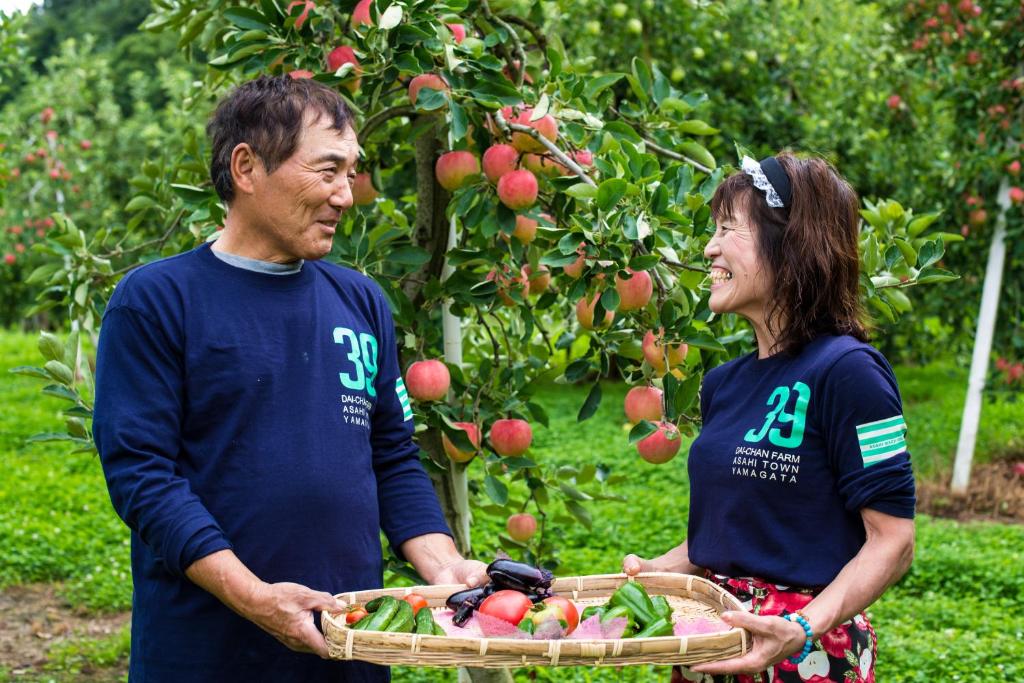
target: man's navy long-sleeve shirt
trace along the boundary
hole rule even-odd
[[[132,680],[383,680],[387,669],[367,665],[326,663],[312,655],[293,653],[183,576],[187,567],[204,556],[229,547],[263,582],[289,581],[331,593],[380,587],[382,581],[381,528],[394,547],[422,533],[449,532],[413,441],[412,415],[401,379],[393,323],[381,289],[370,279],[353,271],[322,262],[306,262],[299,272],[285,276],[255,272],[223,263],[206,244],[190,252],[140,267],[119,282],[104,315],[97,360],[94,434],[114,508],[132,530],[133,617],[130,673]]]

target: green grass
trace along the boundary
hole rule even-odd
[[[38,382],[5,373],[9,366],[37,363],[34,337],[0,331],[5,381],[0,387],[0,461],[6,475],[0,479],[0,586],[36,581],[62,581],[69,602],[95,610],[126,609],[130,603],[128,533],[111,509],[97,459],[90,455],[68,455],[61,444],[24,445],[25,435],[54,429],[60,404],[40,396]],[[946,680],[982,682],[1024,680],[1024,626],[1018,606],[1024,602],[1024,573],[1020,572],[1024,527],[980,523],[962,524],[921,516],[918,525],[917,557],[911,572],[870,610],[882,644],[877,679],[889,683]],[[578,425],[574,418],[587,390],[577,387],[553,387],[540,397],[551,418],[550,429],[536,429],[532,458],[551,464],[601,463],[626,479],[613,487],[626,501],[598,501],[589,506],[595,520],[592,532],[573,522],[557,525],[563,574],[614,572],[627,551],[649,556],[667,550],[685,536],[689,497],[684,454],[659,467],[641,461],[626,441],[621,408],[625,387],[608,383],[600,410],[593,419]],[[919,368],[897,367],[910,431],[909,439],[918,475],[937,476],[947,471],[955,448],[966,373],[949,365]],[[985,404],[978,444],[978,460],[1002,456],[1024,443],[1024,404],[1002,400]],[[76,641],[53,653],[51,666],[71,677],[86,661],[97,668],[124,658],[124,635],[95,641]],[[539,680],[578,681],[668,681],[665,667],[631,667],[624,669],[534,669]],[[492,553],[501,522],[482,515],[473,524],[474,545],[483,556]],[[395,669],[395,680],[455,681],[454,671]],[[527,681],[526,669],[516,675]]]
[[[41,358],[35,348],[35,337],[3,331],[0,335],[0,353],[3,359],[0,369],[0,467],[5,474],[0,481],[0,547],[4,547],[0,569],[0,586],[41,581],[64,581],[63,593],[71,603],[98,610],[121,610],[130,607],[130,578],[127,530],[116,516],[109,501],[98,459],[93,454],[69,454],[66,446],[59,443],[25,444],[26,437],[39,432],[53,431],[61,425],[60,409],[68,404],[41,394],[42,383],[30,378],[7,373],[10,367],[39,364]]]
[[[948,479],[955,453],[966,393],[967,369],[950,363],[916,367],[902,366],[895,368],[904,404],[904,411],[909,430],[906,438],[918,477]],[[985,462],[1014,454],[1024,454],[1024,402],[1011,400],[1006,394],[989,394],[983,404],[975,454],[976,462]]]

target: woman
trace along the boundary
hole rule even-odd
[[[667,571],[702,574],[739,598],[750,611],[724,613],[726,623],[747,629],[753,635],[751,651],[744,656],[675,671],[673,680],[801,683],[808,682],[872,683],[878,640],[863,611],[908,570],[913,552],[914,481],[904,439],[906,429],[896,380],[886,359],[867,342],[858,295],[858,197],[826,161],[783,154],[758,162],[744,157],[743,169],[723,182],[711,200],[716,232],[704,251],[711,264],[710,309],[717,314],[736,313],[750,321],[756,335],[757,351],[709,371],[700,394],[704,424],[688,455],[691,496],[687,541],[650,561],[628,554],[623,561],[624,572]]]

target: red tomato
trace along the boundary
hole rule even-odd
[[[576,607],[572,601],[562,596],[554,595],[543,600],[544,604],[558,606],[564,615],[568,625],[566,634],[571,633],[578,626],[579,620],[579,614]]]
[[[349,608],[346,614],[346,624],[352,625],[368,615],[368,613],[363,606],[357,605]]]
[[[427,600],[419,594],[412,593],[401,598],[412,606],[414,615],[418,613],[419,610],[428,606]]]
[[[531,600],[524,594],[514,590],[500,590],[487,597],[477,609],[480,613],[503,620],[517,626],[532,606]]]

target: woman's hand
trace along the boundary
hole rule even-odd
[[[624,558],[622,564],[622,571],[629,576],[634,576],[642,572],[646,572],[655,571],[650,568],[650,562],[634,554],[627,554]]]
[[[806,641],[806,634],[800,625],[778,616],[760,616],[744,611],[729,611],[721,615],[722,620],[731,626],[747,629],[753,636],[751,650],[745,655],[729,659],[690,667],[695,672],[715,675],[722,674],[751,674],[761,672],[790,656],[800,652]]]
[[[628,554],[623,558],[622,571],[631,577],[643,572],[671,572],[693,574],[701,574],[703,570],[689,561],[688,546],[686,540],[683,543],[660,556],[649,560],[640,557],[634,554]]]

